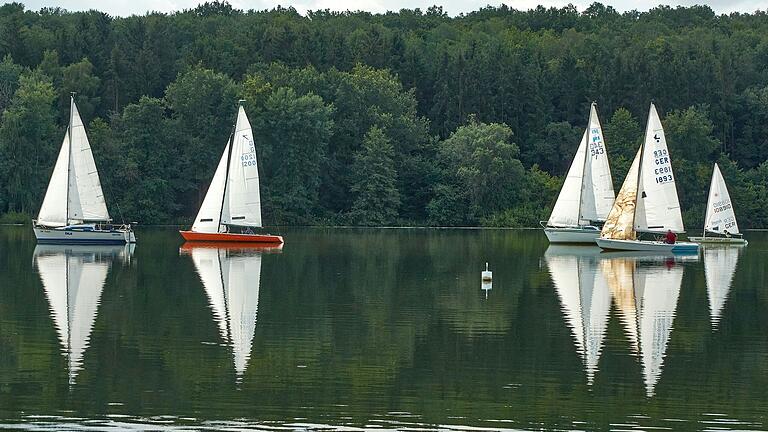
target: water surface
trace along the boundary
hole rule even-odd
[[[281,231],[288,243],[280,250],[186,246],[174,230],[143,229],[135,248],[37,246],[29,227],[0,227],[0,423],[11,428],[118,429],[429,429],[636,429],[739,430],[768,428],[768,293],[766,289],[767,233],[748,233],[748,248],[710,248],[697,257],[674,258],[600,253],[596,247],[550,247],[541,231],[382,229],[294,229]],[[479,276],[487,261],[493,273],[493,286],[483,286]]]

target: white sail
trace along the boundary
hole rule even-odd
[[[207,233],[216,233],[220,232],[220,220],[224,199],[227,164],[227,157],[229,153],[230,142],[228,141],[207,192],[192,227],[192,231]]]
[[[638,302],[638,332],[640,336],[640,344],[641,360],[647,397],[653,396],[656,385],[660,377],[670,335],[672,330],[683,274],[682,266],[667,267],[663,266],[641,267],[635,272],[635,295]]]
[[[69,177],[69,220],[74,221],[110,221],[94,159],[84,126],[74,101],[72,99],[71,108],[72,112],[70,127],[71,150]]]
[[[251,127],[244,110],[240,105],[232,144],[229,174],[225,192],[226,196],[221,219],[221,224],[254,227],[262,227],[261,214],[259,180],[255,145]]]
[[[637,201],[638,173],[641,156],[641,149],[639,149],[631,165],[626,177],[609,213],[605,223],[601,231],[601,237],[607,239],[628,240],[632,240],[636,239],[636,233],[634,228],[634,224]]]
[[[740,249],[735,247],[708,247],[703,249],[703,257],[706,282],[710,313],[711,324],[714,329],[718,326],[723,309],[729,293],[739,257]]]
[[[674,232],[683,232],[684,229],[671,161],[663,128],[654,104],[651,103],[642,154],[635,220],[635,230],[642,232],[665,232],[670,229]]]
[[[62,348],[67,358],[69,381],[72,385],[82,367],[84,352],[88,346],[100,299],[110,266],[110,260],[102,258],[101,252],[107,252],[109,257],[130,251],[121,247],[59,246],[38,246],[35,250],[35,263],[47,296]]]
[[[233,362],[238,379],[245,372],[250,356],[257,318],[261,265],[261,253],[254,251],[240,251],[231,254],[225,249],[198,247],[191,250],[192,258],[207,295],[223,340],[232,348]]]
[[[580,216],[580,207],[584,169],[584,160],[586,152],[588,135],[586,130],[585,133],[574,157],[548,222],[548,226],[559,227],[569,227],[581,225]]]
[[[42,204],[38,215],[37,224],[50,227],[62,227],[68,225],[67,216],[67,188],[69,176],[69,156],[70,152],[69,139],[69,133],[66,133]]]
[[[615,197],[607,152],[603,139],[601,127],[594,102],[591,106],[588,128],[586,133],[588,138],[586,150],[580,213],[581,220],[594,221],[605,221],[613,205]]]
[[[732,203],[723,177],[718,165],[715,163],[710,187],[705,220],[705,231],[723,234],[723,233],[738,234],[739,230],[736,219]]]

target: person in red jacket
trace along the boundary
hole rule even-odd
[[[677,239],[677,237],[675,233],[671,231],[671,229],[666,233],[665,241],[669,244],[675,244]]]

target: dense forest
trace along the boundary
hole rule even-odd
[[[440,7],[385,13],[313,11],[304,16],[289,8],[243,12],[222,1],[179,12],[119,18],[95,11],[73,13],[60,9],[27,10],[18,2],[0,6],[0,211],[6,221],[29,220],[38,210],[68,121],[70,92],[77,92],[76,99],[87,128],[113,218],[144,223],[189,222],[195,214],[231,130],[239,98],[243,99],[256,135],[266,224],[453,225],[532,226],[547,218],[585,126],[591,101],[597,101],[617,190],[641,141],[650,101],[655,101],[664,121],[687,228],[701,227],[713,162],[720,162],[742,227],[768,227],[768,15],[764,13],[717,15],[707,6],[655,8],[647,12],[618,12],[597,2],[582,12],[572,6],[521,11],[501,5],[450,18]]]

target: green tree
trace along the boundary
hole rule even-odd
[[[676,110],[668,114],[664,120],[664,127],[669,148],[671,153],[677,159],[682,158],[696,162],[711,161],[714,155],[721,147],[720,141],[712,135],[714,127],[707,115],[707,107],[691,107],[681,110]]]
[[[400,195],[396,186],[397,172],[394,165],[394,149],[383,130],[375,126],[366,133],[362,146],[355,155],[351,173],[353,183],[351,189],[355,197],[349,217],[354,223],[364,225],[389,225],[395,222],[400,204]]]
[[[433,221],[439,224],[454,224],[456,220],[440,220],[439,216],[449,214],[450,210],[439,204],[452,204],[458,201],[463,201],[466,212],[464,223],[474,224],[485,218],[515,205],[521,196],[521,188],[525,175],[525,170],[519,159],[519,148],[511,141],[512,131],[507,125],[478,123],[473,117],[468,124],[459,128],[446,140],[440,143],[440,155],[444,169],[443,179],[436,190],[436,196],[430,204],[429,210]]]
[[[62,120],[68,118],[70,106],[70,93],[76,92],[76,100],[78,109],[83,119],[93,119],[99,107],[101,99],[99,95],[101,81],[98,77],[93,75],[93,66],[87,57],[78,62],[61,68],[61,80],[58,103],[60,116],[64,116]]]
[[[250,116],[259,155],[259,162],[265,217],[270,223],[293,224],[313,223],[322,211],[319,203],[321,171],[327,156],[327,150],[334,123],[332,119],[333,107],[325,104],[319,96],[312,94],[300,96],[291,88],[280,87],[269,95],[259,107],[259,93],[253,94],[254,106]],[[252,98],[247,92],[245,97]]]
[[[641,129],[639,124],[632,114],[625,108],[621,107],[614,112],[609,121],[603,128],[606,146],[608,153],[609,161],[611,168],[614,188],[617,192],[621,186],[643,138]]]
[[[23,67],[14,63],[10,55],[6,55],[0,63],[0,113],[2,113],[8,106],[19,85],[19,79],[24,71]]]
[[[46,185],[53,167],[61,140],[56,127],[53,106],[55,95],[53,87],[48,77],[36,72],[20,76],[18,87],[7,109],[3,112],[0,133],[0,182],[3,191],[4,211],[13,211],[31,213],[36,212],[41,203]]]

